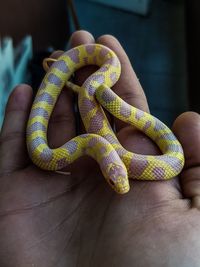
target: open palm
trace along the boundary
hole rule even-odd
[[[139,267],[154,266],[193,267],[200,266],[199,252],[200,248],[200,147],[200,115],[191,112],[185,113],[178,117],[173,126],[173,130],[183,146],[186,158],[185,168],[180,176],[165,182],[152,182],[130,181],[131,189],[129,193],[121,196],[112,191],[103,178],[96,163],[91,158],[82,158],[67,168],[72,174],[68,176],[40,170],[30,162],[26,149],[25,138],[26,125],[32,101],[32,89],[26,85],[20,85],[14,91],[10,97],[7,107],[5,119],[1,134],[0,147],[0,266],[7,267],[73,267],[77,266],[84,267],[119,267],[134,266]],[[125,53],[117,40],[111,36],[102,36],[96,41],[113,49],[119,57],[122,64],[122,76],[113,90],[126,101],[144,111],[148,111],[148,105],[142,89]],[[75,118],[73,112],[71,91],[64,89],[60,97],[50,122],[48,137],[50,146],[55,147],[59,146],[75,136]],[[128,149],[141,154],[159,154],[158,149],[146,136],[124,123],[114,119],[120,142]],[[93,37],[87,32],[81,31],[73,34],[71,41],[72,46],[94,42]],[[86,77],[93,71],[95,67],[88,67],[77,72],[77,83],[81,84]],[[52,57],[58,57],[61,52],[55,52]]]

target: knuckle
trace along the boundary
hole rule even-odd
[[[120,95],[121,98],[125,101],[129,103],[133,102],[134,99],[138,97],[132,93],[134,92],[126,91],[125,92],[121,92]]]
[[[0,147],[3,144],[14,141],[19,139],[23,139],[21,140],[25,139],[25,133],[23,133],[19,131],[16,131],[12,132],[8,134],[4,135],[2,132],[0,135]]]
[[[61,122],[68,123],[72,123],[74,119],[73,115],[63,114],[55,114],[57,115],[53,115],[50,119],[49,123],[52,124],[63,123]]]

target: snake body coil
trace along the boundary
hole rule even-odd
[[[184,157],[182,147],[174,135],[168,127],[156,118],[151,115],[129,105],[116,95],[110,88],[116,83],[120,76],[121,70],[120,62],[114,52],[108,48],[104,46],[96,44],[88,44],[79,46],[70,50],[62,55],[50,68],[44,78],[40,86],[32,107],[27,127],[27,146],[29,154],[33,162],[42,169],[51,170],[60,170],[80,157],[84,155],[89,155],[98,162],[104,176],[112,188],[119,193],[126,193],[129,189],[129,178],[141,180],[167,180],[179,174],[183,167],[184,163]],[[75,137],[60,147],[55,149],[49,148],[47,138],[48,122],[59,95],[73,73],[77,70],[86,65],[96,65],[100,68],[86,80],[81,87],[68,83],[72,89],[78,93],[78,101],[80,114],[87,133]],[[106,116],[101,106],[108,110],[115,117],[136,127],[152,139],[158,146],[163,154],[157,156],[136,154],[128,151],[120,144],[108,121]]]

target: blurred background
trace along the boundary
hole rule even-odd
[[[8,0],[1,3],[0,18],[0,127],[3,119],[5,105],[8,97],[16,84],[24,82],[31,84],[36,92],[44,73],[41,65],[43,58],[48,56],[53,50],[60,49],[66,50],[68,46],[68,41],[72,32],[79,29],[89,30],[95,37],[105,34],[111,34],[117,37],[122,44],[128,55],[147,96],[149,102],[151,113],[170,126],[175,118],[181,113],[190,109],[200,113],[200,99],[198,89],[198,73],[200,38],[200,1],[168,0],[70,0],[33,0]]]

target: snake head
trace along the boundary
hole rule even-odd
[[[128,192],[130,188],[129,184],[127,171],[125,166],[123,166],[113,163],[111,163],[108,168],[106,178],[107,181],[110,185],[117,193],[122,194],[126,193]]]

